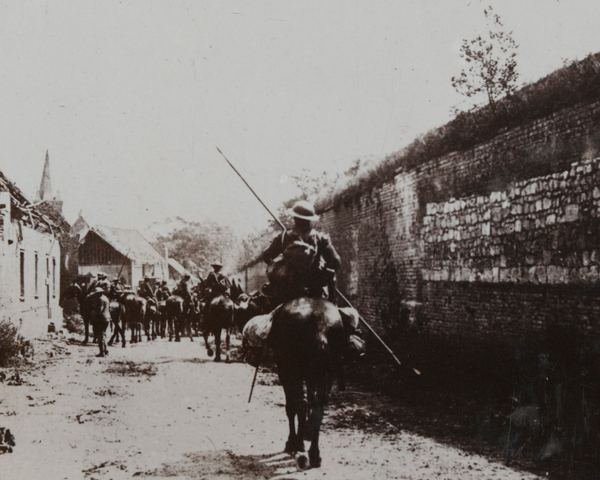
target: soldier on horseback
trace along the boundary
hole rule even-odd
[[[291,211],[294,221],[294,228],[290,231],[285,231],[274,239],[268,248],[263,252],[262,259],[268,266],[268,275],[270,282],[267,287],[267,295],[272,296],[275,303],[279,304],[302,296],[327,298],[334,302],[335,284],[335,271],[339,268],[341,263],[340,258],[332,244],[329,236],[312,228],[311,222],[318,220],[314,207],[310,202],[302,200],[295,203]]]
[[[164,302],[168,298],[171,296],[171,292],[167,285],[167,281],[166,280],[162,280],[156,292],[156,297],[159,302]]]
[[[109,297],[111,300],[122,301],[122,297],[124,292],[124,289],[120,282],[119,278],[113,278],[109,293]]]
[[[189,274],[185,274],[173,292],[174,295],[178,295],[184,299],[184,306],[186,312],[190,312],[193,308],[193,304],[192,291],[190,283],[191,276]]]
[[[97,275],[97,279],[92,282],[88,290],[90,292],[94,292],[97,288],[101,288],[105,294],[109,294],[111,287],[111,282],[107,279],[107,275],[100,271]]]
[[[139,296],[146,299],[150,303],[156,305],[157,303],[156,297],[156,293],[152,286],[150,282],[150,277],[145,276],[143,282],[140,286],[138,293]]]
[[[222,264],[218,261],[217,261],[210,265],[213,267],[213,272],[210,272],[205,282],[204,290],[205,294],[204,298],[207,304],[210,304],[211,300],[221,295],[228,296],[231,285],[228,278],[222,273],[221,274]]]

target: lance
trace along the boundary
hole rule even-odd
[[[216,147],[218,151],[244,183],[273,218],[280,227],[285,231],[286,229],[282,222],[274,215],[262,201],[238,171],[222,152],[218,147]],[[366,321],[360,314],[358,316],[360,321],[364,324],[373,336],[378,340],[399,366],[403,366],[400,361],[391,349]],[[354,308],[348,299],[336,288],[336,293],[352,308]],[[420,376],[420,371],[413,368],[413,371]],[[252,386],[252,390],[256,379],[256,371]]]
[[[229,165],[240,178],[257,199],[261,204],[267,211],[279,226],[286,232],[286,229],[282,222],[278,219],[264,203],[247,182],[244,178],[227,158],[218,147],[216,147],[218,151]]]

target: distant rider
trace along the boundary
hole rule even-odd
[[[228,296],[231,285],[228,278],[222,273],[221,274],[222,265],[218,260],[211,265],[214,271],[209,273],[204,284],[204,297],[206,304],[210,304],[211,300],[221,295]]]

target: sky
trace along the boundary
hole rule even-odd
[[[461,42],[486,31],[483,10],[490,3],[519,46],[517,59],[520,82],[530,83],[561,67],[565,60],[575,60],[600,51],[600,3],[596,0],[508,0],[480,2],[476,0],[309,0],[305,1],[163,0],[17,0],[0,3],[0,169],[32,199],[39,187],[46,151],[50,158],[52,186],[61,193],[66,219],[73,222],[81,210],[89,224],[141,229],[175,215],[190,221],[216,220],[243,235],[265,227],[270,217],[216,150],[218,146],[273,211],[298,192],[289,178],[304,171],[342,173],[357,159],[377,161],[407,145],[416,137],[451,120],[451,109],[464,101],[451,85],[451,77],[459,74],[464,65],[458,53]]]

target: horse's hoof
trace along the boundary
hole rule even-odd
[[[107,346],[113,346],[113,343],[109,342],[108,344],[107,342]]]
[[[126,348],[126,344],[122,344],[122,348]]]
[[[311,467],[310,462],[308,456],[304,453],[297,453],[295,456],[295,460],[298,470],[306,470],[310,468]]]
[[[211,349],[208,349],[207,351],[207,355],[210,357],[212,357],[214,353]]]
[[[222,357],[218,356],[216,357],[215,357],[214,361],[217,362],[221,362],[221,358]]]
[[[97,354],[96,357],[103,357],[106,355],[102,354]]]
[[[314,455],[309,452],[309,456],[310,466],[312,468],[319,468],[321,465],[322,460],[320,456],[318,454]]]

